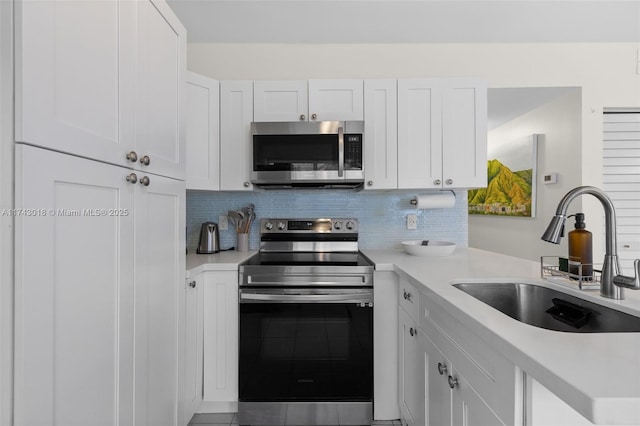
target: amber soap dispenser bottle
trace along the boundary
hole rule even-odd
[[[584,213],[577,213],[568,217],[575,216],[575,229],[568,233],[569,265],[569,273],[577,275],[581,273],[578,264],[572,264],[573,261],[582,264],[582,278],[591,279],[593,275],[592,252],[592,233],[585,229]]]

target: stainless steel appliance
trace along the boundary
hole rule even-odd
[[[207,254],[218,253],[220,250],[219,237],[218,224],[214,222],[204,222],[201,226],[200,236],[197,251],[198,254]]]
[[[361,187],[364,181],[363,160],[363,145],[364,121],[321,121],[319,122],[253,122],[251,128],[253,141],[252,184],[265,188],[301,187],[306,188],[352,188]]]
[[[373,379],[373,264],[358,251],[358,220],[349,218],[341,219],[261,219],[261,246],[259,252],[239,268],[240,335],[239,340],[239,425],[369,425],[372,419]]]

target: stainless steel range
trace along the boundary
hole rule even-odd
[[[260,224],[261,242],[260,252],[239,268],[240,301],[239,420],[240,425],[363,425],[372,422],[373,374],[373,264],[358,251],[358,220],[353,218],[327,219],[263,219]]]

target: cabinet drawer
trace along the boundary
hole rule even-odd
[[[420,311],[419,293],[414,285],[410,283],[407,279],[401,278],[399,284],[399,306],[407,312],[414,322],[419,323],[420,319],[419,311]]]
[[[493,349],[484,341],[472,333],[452,315],[447,312],[430,298],[422,295],[421,300],[421,313],[420,326],[423,331],[443,352],[453,365],[455,369],[506,424],[513,424],[520,415],[516,402],[521,391],[521,378],[515,365],[499,353]]]

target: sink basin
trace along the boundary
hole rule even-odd
[[[521,322],[544,329],[567,332],[586,333],[640,332],[640,318],[581,299],[553,289],[532,284],[518,283],[460,283],[453,286],[511,317]]]

